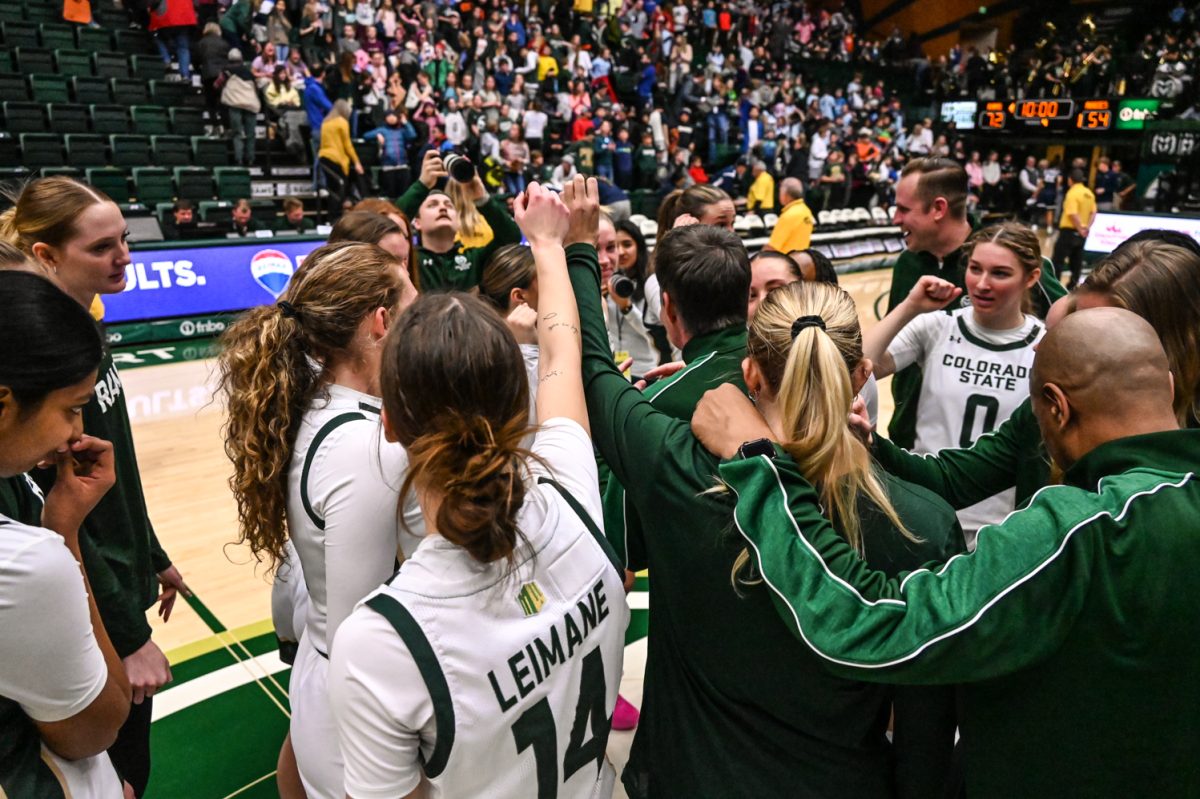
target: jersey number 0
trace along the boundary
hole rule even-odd
[[[579,770],[592,762],[598,769],[604,756],[612,720],[606,713],[606,695],[605,674],[601,651],[598,647],[583,658],[579,695],[567,750],[563,758],[563,783],[568,780]],[[555,799],[559,785],[556,724],[548,699],[544,697],[535,704],[528,708],[511,727],[518,754],[531,746],[534,753],[538,785],[538,799]],[[584,742],[590,718],[591,739]]]
[[[974,394],[967,398],[963,416],[963,422],[959,444],[960,448],[970,448],[978,436],[991,432],[995,429],[1000,408],[999,399],[993,396]],[[981,409],[984,415],[979,433],[975,433],[976,417]]]

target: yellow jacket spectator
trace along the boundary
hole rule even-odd
[[[349,101],[342,99],[336,101],[322,123],[320,135],[319,164],[328,190],[342,205],[356,193],[360,198],[365,192],[362,178],[364,170],[350,137],[349,121],[352,110]]]
[[[1086,178],[1082,170],[1075,169],[1068,176],[1068,189],[1064,198],[1058,233],[1053,252],[1052,259],[1060,275],[1069,270],[1068,289],[1072,288],[1078,283],[1083,267],[1084,246],[1097,209],[1095,195],[1085,182]]]
[[[768,241],[767,248],[785,253],[809,248],[815,223],[814,215],[804,201],[804,188],[799,178],[789,177],[781,182],[779,190],[779,201],[783,209]]]
[[[765,164],[760,161],[755,161],[752,168],[753,181],[747,195],[746,208],[747,212],[766,212],[773,211],[775,207],[775,180],[767,170]]]

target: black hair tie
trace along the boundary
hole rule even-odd
[[[295,307],[288,301],[279,301],[276,306],[280,309],[281,315],[285,318],[299,319],[299,313]]]
[[[793,340],[803,330],[810,327],[817,327],[824,331],[826,330],[826,324],[822,317],[815,315],[798,317],[793,323],[791,327],[791,336]]]

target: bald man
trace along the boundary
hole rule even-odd
[[[804,200],[804,189],[801,180],[792,176],[781,181],[779,192],[779,202],[783,209],[771,234],[765,249],[786,253],[796,250],[804,250],[810,247],[813,230],[815,226],[815,218]]]
[[[1027,507],[980,531],[977,551],[894,578],[870,570],[820,512],[817,493],[788,458],[760,456],[723,462],[719,474],[736,495],[735,525],[757,554],[764,585],[788,625],[835,674],[855,679],[897,683],[965,683],[962,723],[968,797],[1200,797],[1200,683],[1193,670],[1200,661],[1200,607],[1194,587],[1200,564],[1200,431],[1179,429],[1172,407],[1172,381],[1165,355],[1152,327],[1129,311],[1106,308],[1073,313],[1042,339],[1031,377],[1031,402],[1050,454],[1065,472],[1063,484],[1041,489]],[[807,514],[795,515],[788,508],[810,507]],[[740,425],[736,414],[727,414],[727,424]],[[696,430],[706,444],[713,431]]]

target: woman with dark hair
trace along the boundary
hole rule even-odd
[[[599,204],[596,183],[577,180],[566,191],[568,202],[585,190],[588,202],[570,215],[559,197],[535,183],[516,202],[516,217],[535,257],[539,284],[538,337],[541,353],[536,429],[532,426],[521,354],[503,319],[480,297],[459,292],[423,295],[392,327],[384,349],[382,376],[386,433],[407,448],[411,459],[401,496],[416,495],[426,519],[427,536],[399,573],[364,601],[340,629],[331,664],[331,693],[345,759],[345,793],[352,796],[406,796],[427,781],[434,795],[504,799],[529,796],[586,797],[611,795],[614,775],[604,756],[620,676],[627,611],[621,577],[600,531],[601,507],[580,372],[579,323],[567,278],[564,242],[594,235]]]
[[[820,282],[835,285],[839,285],[838,275],[831,260],[825,254],[813,248],[789,251],[788,255],[795,261],[800,268],[803,280],[810,282]]]
[[[131,689],[120,659],[109,638],[86,575],[80,574],[80,535],[85,519],[116,481],[112,444],[83,434],[83,408],[91,401],[104,349],[99,331],[85,308],[41,275],[19,270],[24,256],[9,244],[0,244],[0,306],[6,310],[0,316],[0,479],[25,482],[24,474],[44,462],[57,464],[57,477],[42,506],[35,501],[29,518],[21,518],[6,498],[0,502],[0,741],[0,796],[69,796],[116,799],[123,796],[122,784],[107,753],[130,710]]]

